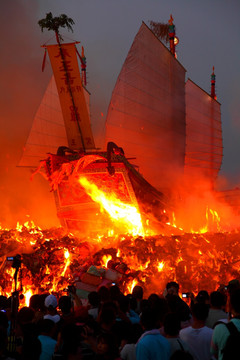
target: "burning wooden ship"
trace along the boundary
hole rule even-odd
[[[100,206],[89,187],[93,185],[105,195],[111,194],[121,202],[121,206],[130,206],[138,212],[132,221],[136,223],[137,233],[141,232],[138,214],[144,219],[152,216],[152,223],[166,223],[165,207],[170,206],[170,195],[179,180],[189,176],[193,178],[204,176],[209,182],[214,183],[221,165],[222,157],[222,138],[220,105],[215,96],[215,76],[213,71],[212,78],[212,90],[210,95],[189,79],[185,81],[186,70],[176,58],[175,49],[175,28],[171,17],[168,24],[170,50],[146,24],[142,23],[130,49],[116,83],[109,106],[106,121],[105,151],[96,149],[91,126],[89,107],[89,94],[86,88],[86,62],[84,50],[80,56],[77,49],[77,43],[63,43],[58,39],[57,45],[45,45],[45,51],[49,54],[54,76],[51,80],[35,118],[20,165],[34,167],[40,162],[54,191],[58,216],[62,224],[71,230],[98,230],[112,225],[106,211],[101,211]],[[81,73],[78,66],[78,56],[81,64]]]

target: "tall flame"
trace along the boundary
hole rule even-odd
[[[105,267],[106,268],[107,268],[108,262],[109,261],[113,258],[112,257],[111,255],[104,255],[101,262],[101,265]]]
[[[126,227],[129,233],[134,234],[143,235],[144,233],[141,217],[140,213],[136,207],[129,204],[124,203],[117,198],[115,194],[107,194],[100,190],[95,184],[91,183],[84,177],[80,177],[79,180],[80,184],[84,187],[86,192],[92,199],[94,201],[100,204],[101,208],[104,208],[110,216],[113,222],[114,220]]]
[[[69,251],[66,249],[64,253],[64,255],[65,259],[66,259],[64,268],[62,272],[61,276],[64,276],[69,265],[71,263]]]

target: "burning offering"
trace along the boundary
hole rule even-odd
[[[69,234],[62,228],[41,230],[32,223],[27,223],[12,230],[0,229],[1,263],[0,293],[9,296],[13,291],[18,290],[24,295],[22,302],[26,304],[31,294],[40,293],[62,293],[71,283],[76,286],[79,296],[86,299],[89,292],[96,290],[99,286],[117,283],[124,293],[129,293],[136,284],[142,285],[147,295],[153,292],[162,293],[167,282],[174,279],[181,285],[183,292],[191,292],[196,293],[203,288],[212,291],[233,278],[239,278],[240,250],[239,233],[209,233],[199,234],[187,233],[180,235],[135,236],[131,234],[82,238]]]

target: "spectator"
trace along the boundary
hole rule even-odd
[[[1,327],[0,330],[0,359],[9,360],[15,360],[12,358],[8,357],[7,344],[8,342],[6,328],[5,329]]]
[[[0,311],[0,328],[5,330],[6,332],[7,335],[8,323],[8,318],[6,312],[4,312]]]
[[[179,293],[179,284],[173,281],[166,283],[166,291],[165,289],[166,294],[165,297],[168,303],[171,312],[176,313],[180,319],[181,323],[181,328],[189,326],[191,317],[191,314],[189,306],[180,298]]]
[[[60,316],[57,312],[57,309],[56,311],[58,304],[57,299],[53,294],[49,295],[45,298],[45,302],[44,303],[47,310],[47,314],[45,316],[44,314],[44,319],[49,319],[56,323],[60,321]]]
[[[26,337],[33,336],[33,335],[37,336],[37,325],[33,323],[34,317],[34,310],[28,307],[23,307],[18,311],[17,315],[15,328],[14,326],[13,331],[15,333],[16,339],[16,351],[18,354],[22,354],[22,349],[25,336]]]
[[[57,341],[53,339],[53,336],[55,332],[55,322],[49,319],[42,319],[39,325],[40,329],[40,334],[38,337],[39,341],[40,339],[41,347],[41,351],[40,360],[51,360],[56,348]]]
[[[42,296],[38,294],[35,294],[31,296],[29,303],[29,307],[34,310],[34,317],[33,321],[36,323],[41,320],[42,320],[44,315],[43,311],[41,311],[42,305]]]
[[[103,334],[103,333],[99,335],[97,343],[97,354],[95,358],[97,360],[115,360],[119,359],[120,360],[119,354],[119,350],[114,335],[111,333],[107,333]]]
[[[81,325],[77,324],[80,329],[81,327],[81,343],[80,341],[81,347],[82,360],[89,359],[94,359],[94,356],[96,352],[97,344],[97,338],[99,334],[99,324],[91,317],[87,320],[86,320],[85,324]]]
[[[180,331],[180,338],[188,344],[190,352],[191,352],[196,360],[208,360],[211,358],[210,349],[211,341],[213,330],[205,326],[206,320],[208,316],[209,309],[208,305],[204,303],[199,303],[197,302],[193,304],[191,308],[193,321],[192,326],[185,328]]]
[[[144,332],[140,338],[137,344],[136,349],[136,356],[137,360],[168,360],[170,356],[170,347],[169,343],[167,339],[161,335],[159,329],[157,329],[156,315],[153,309],[146,308],[142,311],[141,318],[141,322]]]
[[[128,322],[130,321],[132,323],[139,323],[140,321],[139,315],[133,310],[130,307],[130,298],[122,294],[120,294],[118,300],[118,306],[119,304],[118,311],[118,320],[122,320]]]
[[[94,320],[96,320],[98,316],[98,314],[100,302],[99,294],[95,291],[93,291],[88,294],[88,299],[89,305],[88,314],[92,316]]]
[[[59,308],[61,311],[61,316],[60,314],[61,320],[61,326],[63,326],[68,323],[74,323],[75,321],[75,317],[73,311],[73,306],[72,301],[70,296],[64,295],[59,298],[59,305],[58,303]]]
[[[204,303],[208,305],[209,307],[210,302],[210,298],[209,293],[205,290],[200,290],[197,295],[195,299],[195,302],[202,303]]]
[[[3,295],[0,295],[0,311],[6,312],[6,311],[8,304],[7,297]]]
[[[233,293],[235,290],[240,288],[240,284],[239,280],[235,279],[234,279],[230,281],[229,282],[227,286],[227,297],[226,312],[227,312],[231,311],[229,310],[230,306],[230,298]]]
[[[223,293],[222,293],[218,291],[213,291],[210,295],[210,307],[208,317],[206,321],[206,326],[213,329],[217,321],[227,321],[228,317],[228,314],[222,309],[225,309],[226,302]]]
[[[118,285],[114,284],[116,285],[112,285],[109,289],[110,297],[111,301],[117,301],[119,300],[119,296],[122,294]]]
[[[155,313],[157,324],[157,328],[159,328],[160,329],[160,333],[162,334],[164,333],[163,326],[164,319],[167,313],[171,312],[170,311],[167,300],[165,298],[161,297],[156,294],[152,293],[148,298],[148,302],[147,304]]]
[[[120,354],[122,360],[136,360],[136,344],[138,340],[141,336],[143,332],[142,326],[139,324],[133,324],[129,326],[128,325],[128,330],[125,341],[126,341],[124,344],[122,343]]]
[[[136,308],[132,310],[134,310],[137,314],[140,314],[142,309],[142,308],[141,304],[142,306],[143,294],[143,288],[141,286],[137,285],[133,288],[132,293],[132,297],[136,299]]]
[[[109,288],[108,288],[105,286],[101,286],[98,290],[98,292],[97,290],[99,296],[100,304],[102,304],[106,302],[109,302],[111,300]]]
[[[177,315],[172,313],[168,313],[165,318],[164,321],[164,330],[165,336],[169,342],[171,348],[171,352],[170,356],[171,356],[178,350],[183,350],[187,352],[189,352],[189,348],[186,342],[179,338],[179,332],[181,328],[181,324],[180,320]]]
[[[174,281],[170,281],[172,282],[168,282],[166,285],[166,290],[167,294],[165,295],[174,295],[178,296],[179,292],[179,284]]]
[[[64,359],[62,360],[71,359],[71,360],[78,359],[84,359],[82,355],[81,343],[82,337],[81,338],[82,327],[72,323],[69,323],[64,326],[60,331],[57,344],[56,346],[56,350],[53,356],[53,359]]]
[[[232,294],[235,290],[240,288],[240,283],[238,279],[234,279],[230,281],[229,282],[227,286],[227,291],[230,296],[232,295]]]
[[[211,349],[211,353],[219,360],[222,360],[223,358],[224,349],[226,345],[227,340],[230,334],[225,324],[218,324],[214,329],[212,339]],[[235,291],[231,292],[229,306],[230,313],[229,314],[230,318],[230,322],[234,324],[238,331],[240,331],[240,290],[238,287]]]
[[[40,358],[42,350],[42,346],[40,341],[37,337],[30,335],[32,336],[25,336],[23,340],[22,353],[21,360],[40,360]]]
[[[117,312],[117,308],[115,303],[111,302],[107,302],[102,305],[102,306],[98,316],[98,320],[100,327],[100,331],[103,333],[111,333],[113,325],[115,324],[116,320]]]

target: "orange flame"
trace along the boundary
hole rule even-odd
[[[102,257],[101,266],[105,266],[103,267],[107,268],[108,260],[109,262],[112,258],[112,256],[110,255],[105,255]]]
[[[80,177],[79,182],[85,189],[87,193],[92,199],[94,201],[100,204],[101,208],[105,209],[105,210],[110,216],[112,221],[116,221],[119,225],[120,224],[125,228],[127,228],[127,232],[134,234],[143,235],[144,233],[141,217],[140,213],[136,207],[129,204],[124,203],[118,199],[115,194],[106,194],[98,188],[95,184],[91,183],[84,177]]]
[[[66,260],[64,268],[62,272],[61,276],[64,276],[69,265],[71,263],[69,251],[66,249],[64,253],[64,256]]]
[[[31,289],[29,289],[24,293],[25,303],[24,305],[29,307],[30,299],[33,294],[33,293]]]
[[[202,228],[200,229],[199,233],[205,233],[209,231],[219,231],[221,230],[220,225],[220,220],[221,220],[217,212],[217,211],[210,209],[207,205],[206,212],[206,225]]]
[[[138,283],[139,282],[135,279],[132,280],[132,281],[128,283],[127,288],[126,294],[131,294],[133,290],[133,289]]]

